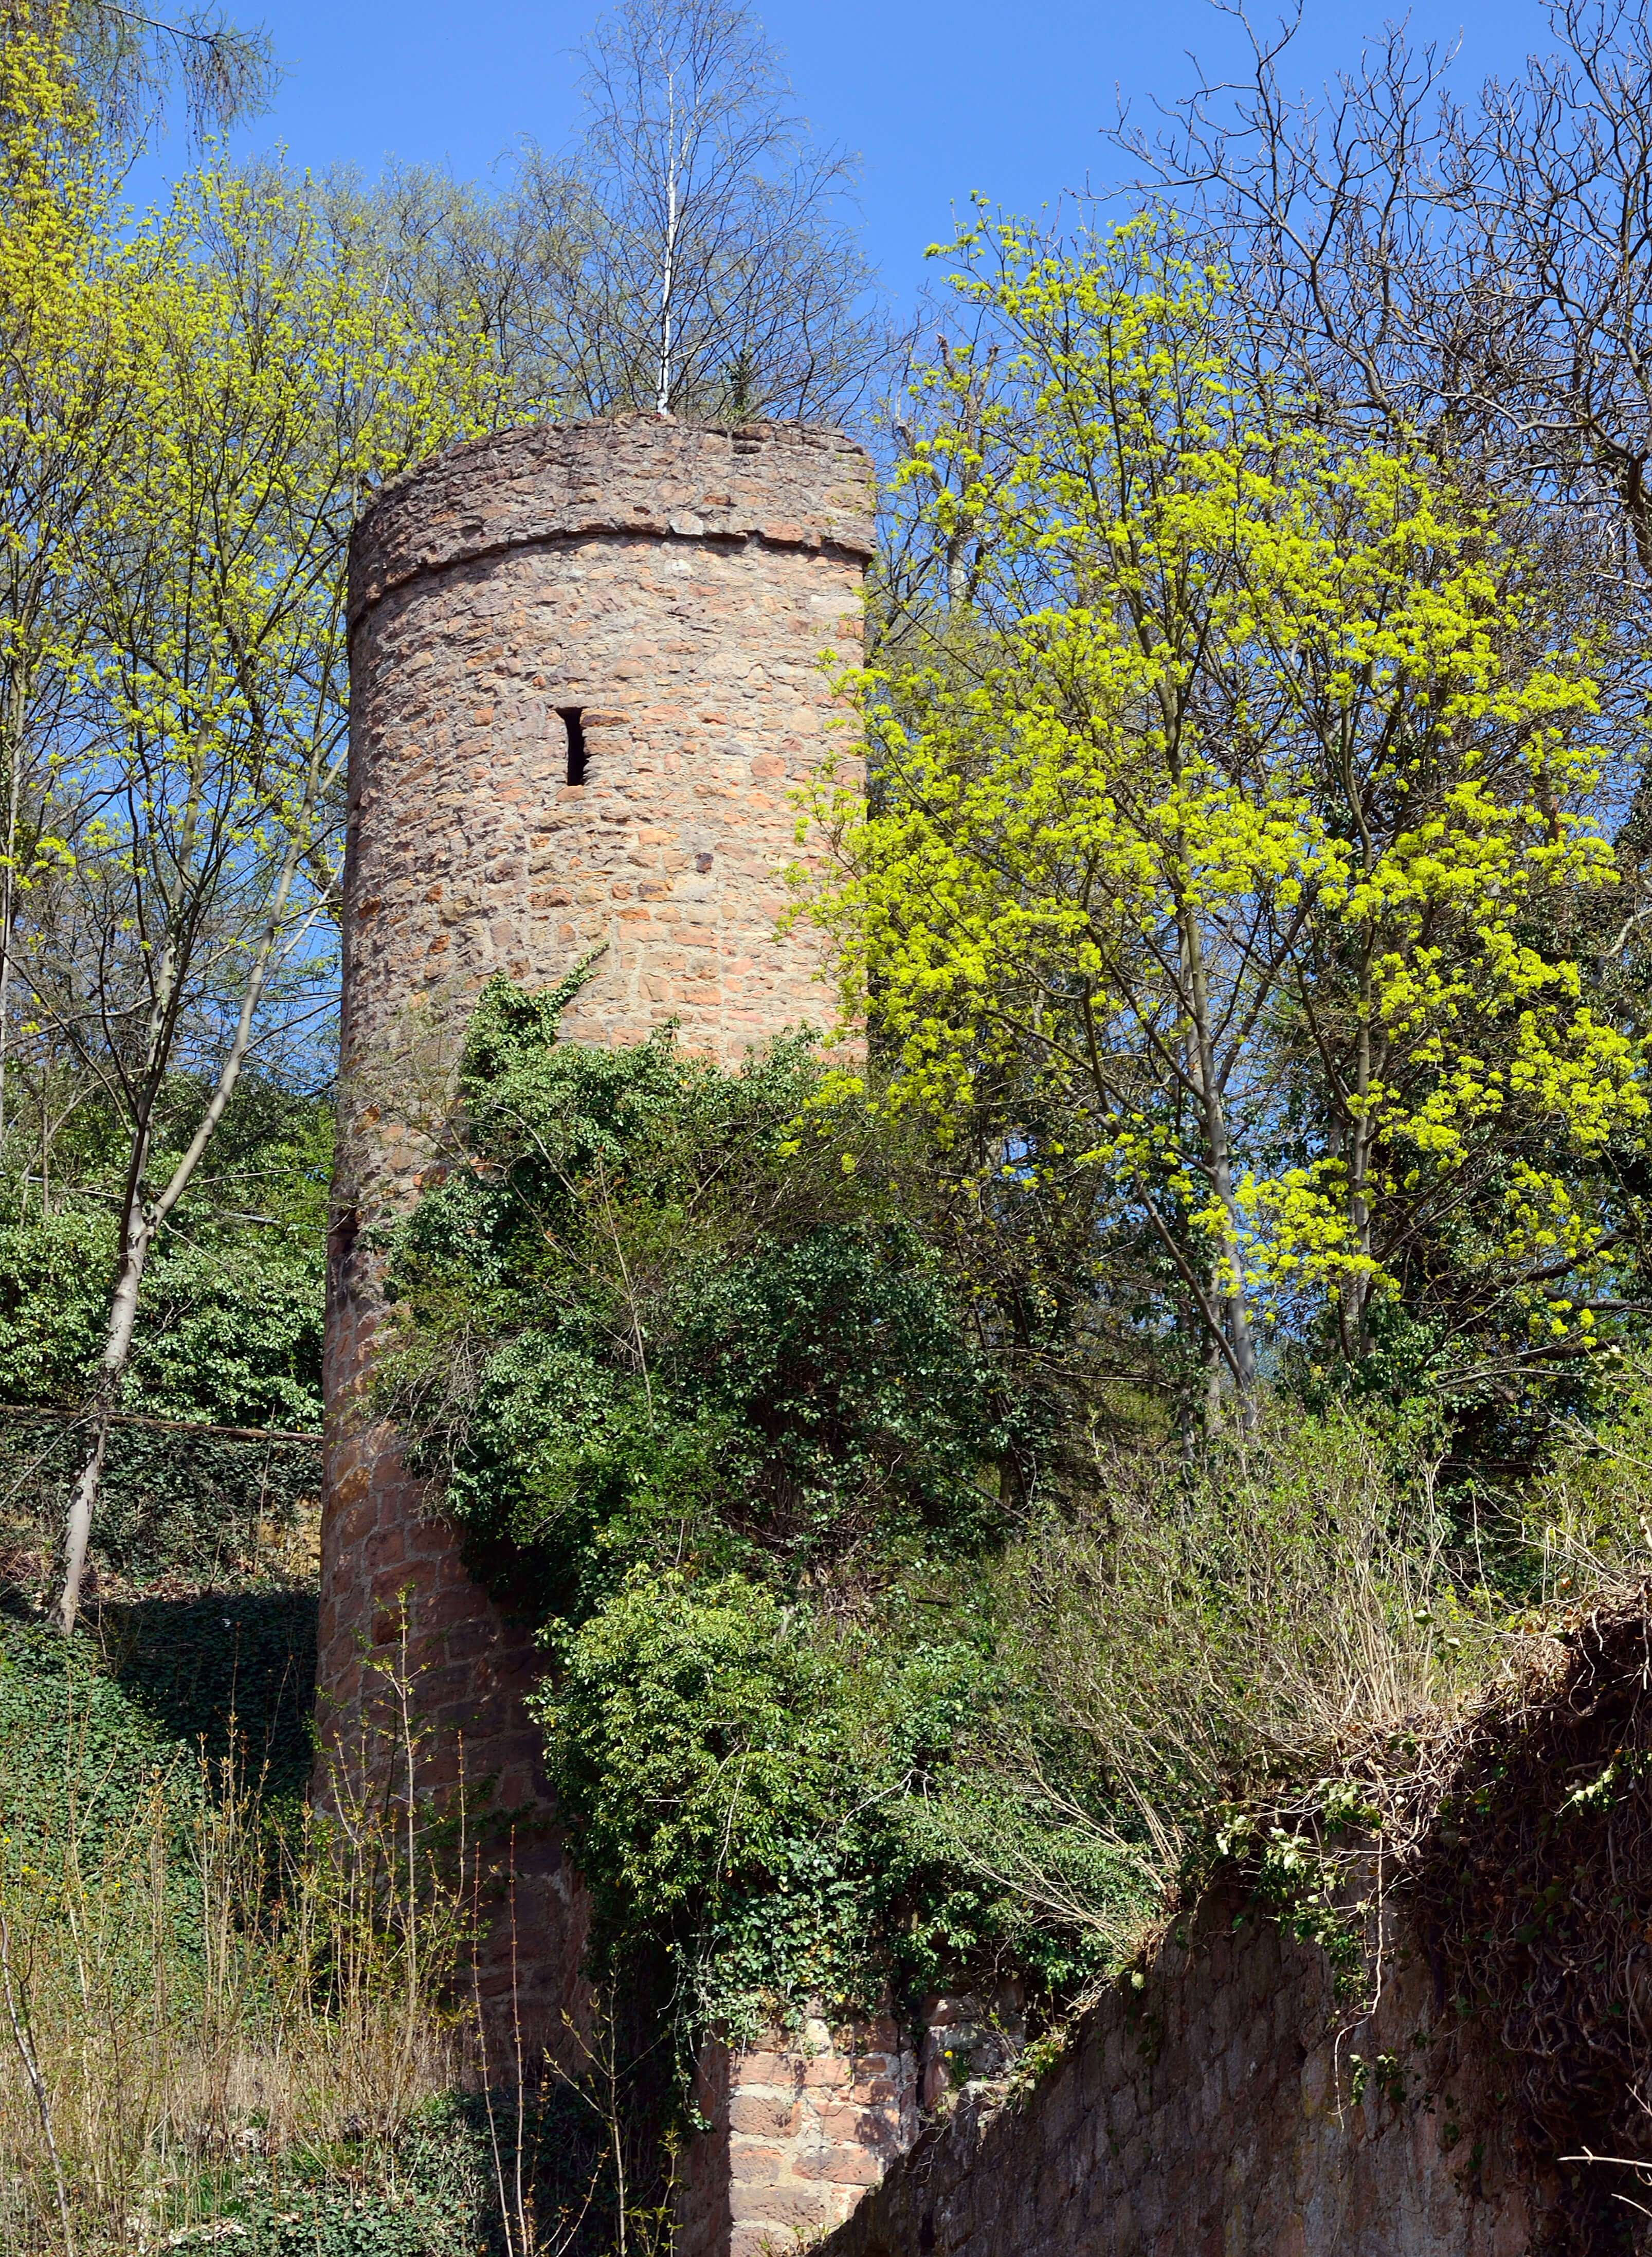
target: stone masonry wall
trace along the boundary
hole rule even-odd
[[[362,1414],[380,1305],[372,1227],[417,1195],[469,1005],[492,973],[547,986],[596,945],[605,949],[563,1027],[571,1039],[639,1040],[674,1016],[688,1046],[731,1062],[787,1025],[830,1015],[810,930],[776,937],[796,818],[787,794],[808,782],[827,750],[837,704],[820,655],[851,663],[859,652],[861,580],[870,548],[870,464],[836,432],[766,426],[715,432],[633,416],[610,423],[533,427],[457,449],[383,495],[357,529],[351,556],[352,685],[338,1170],[330,1245],[320,1670],[321,1723],[334,1744],[350,1744],[375,1682],[363,1655],[397,1655],[406,1595],[415,1703],[428,1737],[425,1785],[493,1779],[495,1807],[516,1812],[514,1949],[497,1951],[485,1978],[497,2004],[512,1987],[529,2029],[552,2034],[574,1999],[585,1924],[582,1893],[551,1822],[536,1733],[523,1705],[537,1671],[529,1634],[468,1574],[450,1530],[429,1514],[390,1436]]]
[[[774,2034],[747,2051],[717,2048],[703,2067],[696,2101],[713,2131],[691,2143],[684,2160],[674,2257],[756,2257],[809,2244],[840,2223],[917,2136],[919,2065],[892,2020],[833,2027],[816,2017],[797,2034]]]
[[[1167,1942],[1137,1988],[1126,1981],[1084,2019],[1066,2054],[1020,2101],[1003,2105],[992,2087],[972,2084],[819,2249],[819,2257],[1523,2257],[1542,2248],[1554,2193],[1514,2142],[1502,2067],[1479,2023],[1444,2007],[1424,1954],[1395,1945],[1373,2016],[1357,2016],[1336,2000],[1323,1954],[1217,1899],[1186,1945]]]

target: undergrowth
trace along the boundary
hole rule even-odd
[[[555,1040],[556,1003],[496,983],[472,1027],[443,1174],[386,1252],[397,1316],[378,1391],[489,1575],[539,1623],[547,1763],[589,1895],[595,2011],[559,2055],[499,2065],[484,2046],[472,1947],[501,1910],[484,1811],[423,1801],[417,1688],[386,1656],[382,1737],[308,1804],[312,1599],[297,1587],[106,1602],[89,1636],[66,1643],[17,1620],[0,1660],[0,2234],[19,2250],[138,2251],[229,2230],[258,2257],[601,2256],[668,2249],[676,2152],[692,2127],[689,2074],[705,2040],[890,2006],[910,2024],[933,1991],[1016,1996],[1027,2006],[1023,2087],[1078,2012],[1218,1879],[1327,1954],[1351,2013],[1371,2003],[1401,1914],[1424,1932],[1444,1984],[1496,2030],[1534,2153],[1639,2153],[1652,2081],[1644,1956],[1652,1925],[1652,1375],[1620,1358],[1594,1404],[1505,1487],[1456,1461],[1450,1405],[1264,1393],[1253,1413],[1175,1426],[1147,1393],[1087,1369],[1085,1233],[1021,1172],[907,1149],[851,1102],[826,1107],[806,1047],[790,1043],[729,1075],[658,1039],[629,1051],[581,1051]]]
[[[1461,1999],[1498,2011],[1539,2146],[1594,2131],[1632,2136],[1602,2095],[1652,2096],[1631,1936],[1652,1917],[1636,1694],[1615,1755],[1585,1756],[1627,1692],[1582,1695],[1579,1655],[1618,1651],[1600,1623],[1639,1621],[1652,1548],[1652,1393],[1627,1361],[1602,1364],[1592,1422],[1551,1423],[1549,1449],[1505,1489],[1454,1461],[1451,1404],[1265,1390],[1247,1418],[1213,1406],[1201,1430],[1176,1429],[1140,1391],[1088,1375],[1083,1245],[1029,1171],[907,1150],[852,1098],[827,1103],[807,1050],[785,1044],[733,1075],[680,1056],[667,1036],[625,1052],[586,1052],[556,1040],[559,1005],[495,982],[471,1022],[443,1178],[388,1249],[399,1328],[380,1394],[477,1549],[540,1621],[547,1759],[595,1902],[594,1963],[612,1980],[639,1947],[668,1972],[660,1995],[684,2070],[705,2036],[889,2001],[910,2017],[926,1992],[1020,1985],[1036,2047],[1219,1875],[1329,1956],[1348,2001],[1370,1998],[1400,1905],[1452,1928]],[[1624,1871],[1618,1944],[1589,1957],[1592,1914],[1548,1975],[1533,1941],[1564,1929],[1566,1845],[1594,1827],[1606,1869]],[[1513,1864],[1437,1861],[1464,1815],[1531,1834]],[[1571,2035],[1521,2023],[1565,1996]],[[1451,1871],[1472,1898],[1455,1910],[1430,1893]],[[1524,1783],[1506,1808],[1498,1765]]]
[[[1036,2048],[1220,1875],[1327,1955],[1347,1999],[1371,1995],[1401,1903],[1484,1940],[1457,1957],[1465,2005],[1500,1999],[1507,2046],[1543,1986],[1521,1956],[1562,1895],[1546,1859],[1585,1827],[1559,1758],[1522,1787],[1534,1878],[1429,1914],[1454,1812],[1503,1808],[1475,1771],[1486,1748],[1536,1746],[1543,1703],[1568,1700],[1584,1596],[1635,1619],[1630,1591],[1652,1559],[1652,1466],[1645,1381],[1618,1360],[1606,1419],[1551,1429],[1547,1469],[1502,1492],[1453,1466],[1448,1404],[1265,1394],[1248,1419],[1212,1410],[1200,1431],[1174,1431],[1149,1398],[1087,1376],[1083,1231],[1053,1210],[1034,1173],[909,1148],[851,1100],[827,1104],[807,1047],[784,1044],[734,1075],[681,1056],[667,1036],[626,1051],[585,1051],[556,1040],[559,1004],[494,981],[469,1029],[446,1174],[389,1248],[398,1334],[380,1391],[476,1547],[540,1619],[548,1765],[594,1900],[594,1964],[612,1980],[650,1958],[683,2076],[706,2035],[745,2038],[811,2010],[915,2013],[928,1991],[1020,1984]],[[1597,2060],[1550,2040],[1576,2123],[1589,2082],[1652,2100],[1627,1978],[1578,1948],[1550,1986],[1619,2034]],[[1570,2135],[1536,2065],[1522,2085],[1539,2143]],[[1626,1837],[1625,1935],[1652,1912],[1652,1879]],[[1606,1765],[1598,1795],[1641,1796],[1644,1780]]]
[[[416,1791],[427,1755],[404,1647],[379,1653],[367,1723],[330,1765],[320,1802],[308,1802],[314,1599],[242,1589],[163,1603],[159,1626],[122,1609],[67,1641],[14,1616],[0,1624],[0,2247],[65,2257],[232,2245],[255,2257],[595,2256],[621,2239],[645,2257],[661,2225],[659,2163],[636,2153],[632,2027],[601,1994],[561,2061],[505,2062],[484,2041],[474,1946],[500,1911],[492,1857],[457,1808],[438,1810]]]

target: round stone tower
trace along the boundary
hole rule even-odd
[[[568,1039],[625,1044],[675,1019],[685,1046],[729,1063],[789,1024],[824,1022],[831,1006],[808,927],[776,937],[795,847],[793,793],[829,751],[832,665],[858,655],[862,576],[871,551],[872,466],[862,449],[833,431],[773,424],[712,430],[634,415],[611,421],[526,428],[456,449],[385,492],[357,529],[350,562],[351,704],[338,1162],[329,1265],[320,1686],[323,1734],[346,1737],[376,1681],[368,1658],[406,1656],[426,1738],[425,1784],[483,1779],[500,1810],[544,1811],[538,1736],[522,1704],[536,1674],[530,1636],[469,1577],[450,1530],[429,1514],[389,1434],[363,1415],[378,1303],[372,1226],[416,1197],[470,1003],[495,972],[533,987],[554,983],[588,950],[604,945],[562,1027]],[[582,1925],[578,1891],[550,1830],[517,1855],[519,2005],[554,2027],[571,1998]]]

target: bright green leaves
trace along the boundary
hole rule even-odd
[[[633,1573],[602,1614],[561,1645],[563,1666],[542,1702],[560,1806],[578,1814],[584,1870],[605,1883],[623,1916],[666,1939],[685,1907],[699,1914],[786,1864],[784,1846],[830,1798],[830,1775],[838,1755],[830,1715],[835,1691],[822,1657],[794,1631],[772,1592],[738,1575],[695,1587],[678,1574]]]
[[[818,1084],[806,1048],[786,1044],[734,1075],[683,1056],[668,1038],[614,1051],[555,1042],[562,993],[535,999],[498,980],[477,1006],[461,1066],[467,1158],[412,1216],[392,1267],[405,1346],[391,1368],[398,1410],[443,1472],[450,1506],[478,1537],[508,1537],[540,1561],[553,1610],[580,1618],[611,1592],[632,1562],[762,1571],[791,1589],[812,1576],[877,1581],[932,1546],[970,1553],[993,1540],[1035,1441],[1038,1419],[971,1336],[967,1297],[918,1230],[894,1210],[889,1171],[862,1107],[797,1125]],[[463,1374],[463,1401],[448,1395],[452,1370]]]
[[[1007,1131],[1041,1103],[1084,1114],[1088,1160],[1175,1268],[1171,1320],[1202,1333],[1249,1390],[1256,1324],[1334,1330],[1345,1355],[1364,1355],[1374,1305],[1407,1291],[1435,1236],[1473,1214],[1472,1294],[1481,1311],[1523,1293],[1524,1235],[1504,1165],[1514,1151],[1568,1180],[1611,1140],[1639,1139],[1648,1119],[1642,1041],[1597,1009],[1576,941],[1615,881],[1589,627],[1563,615],[1511,519],[1464,498],[1423,447],[1337,447],[1290,402],[1239,381],[1223,350],[1224,286],[1139,227],[1053,252],[1012,223],[962,237],[956,285],[983,342],[920,382],[925,426],[895,480],[902,597],[880,660],[857,679],[874,788],[865,811],[822,796],[814,813],[837,850],[838,881],[815,908],[840,947],[847,1016],[869,1019],[893,1069],[886,1099],[949,1127],[993,1104]]]
[[[875,2011],[989,1962],[1014,1963],[1053,1988],[1074,1985],[1105,1962],[1098,1935],[1076,1931],[1070,1907],[1087,1903],[1137,1911],[1145,1892],[1123,1845],[975,1771],[964,1758],[985,1720],[1016,1696],[982,1644],[870,1635],[868,1624],[826,1624],[809,1609],[781,1605],[771,1587],[738,1574],[706,1580],[635,1569],[600,1614],[555,1641],[556,1673],[540,1701],[552,1781],[593,1894],[599,1953],[662,1946],[673,1960],[678,2017],[691,2041],[708,2023],[749,2039],[776,2013],[821,1998]],[[1024,1853],[1071,1891],[1065,1920],[999,1874]]]

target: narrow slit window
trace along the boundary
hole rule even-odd
[[[566,781],[568,786],[582,786],[586,782],[587,753],[582,722],[582,708],[562,708],[556,711],[565,727],[567,744]]]

